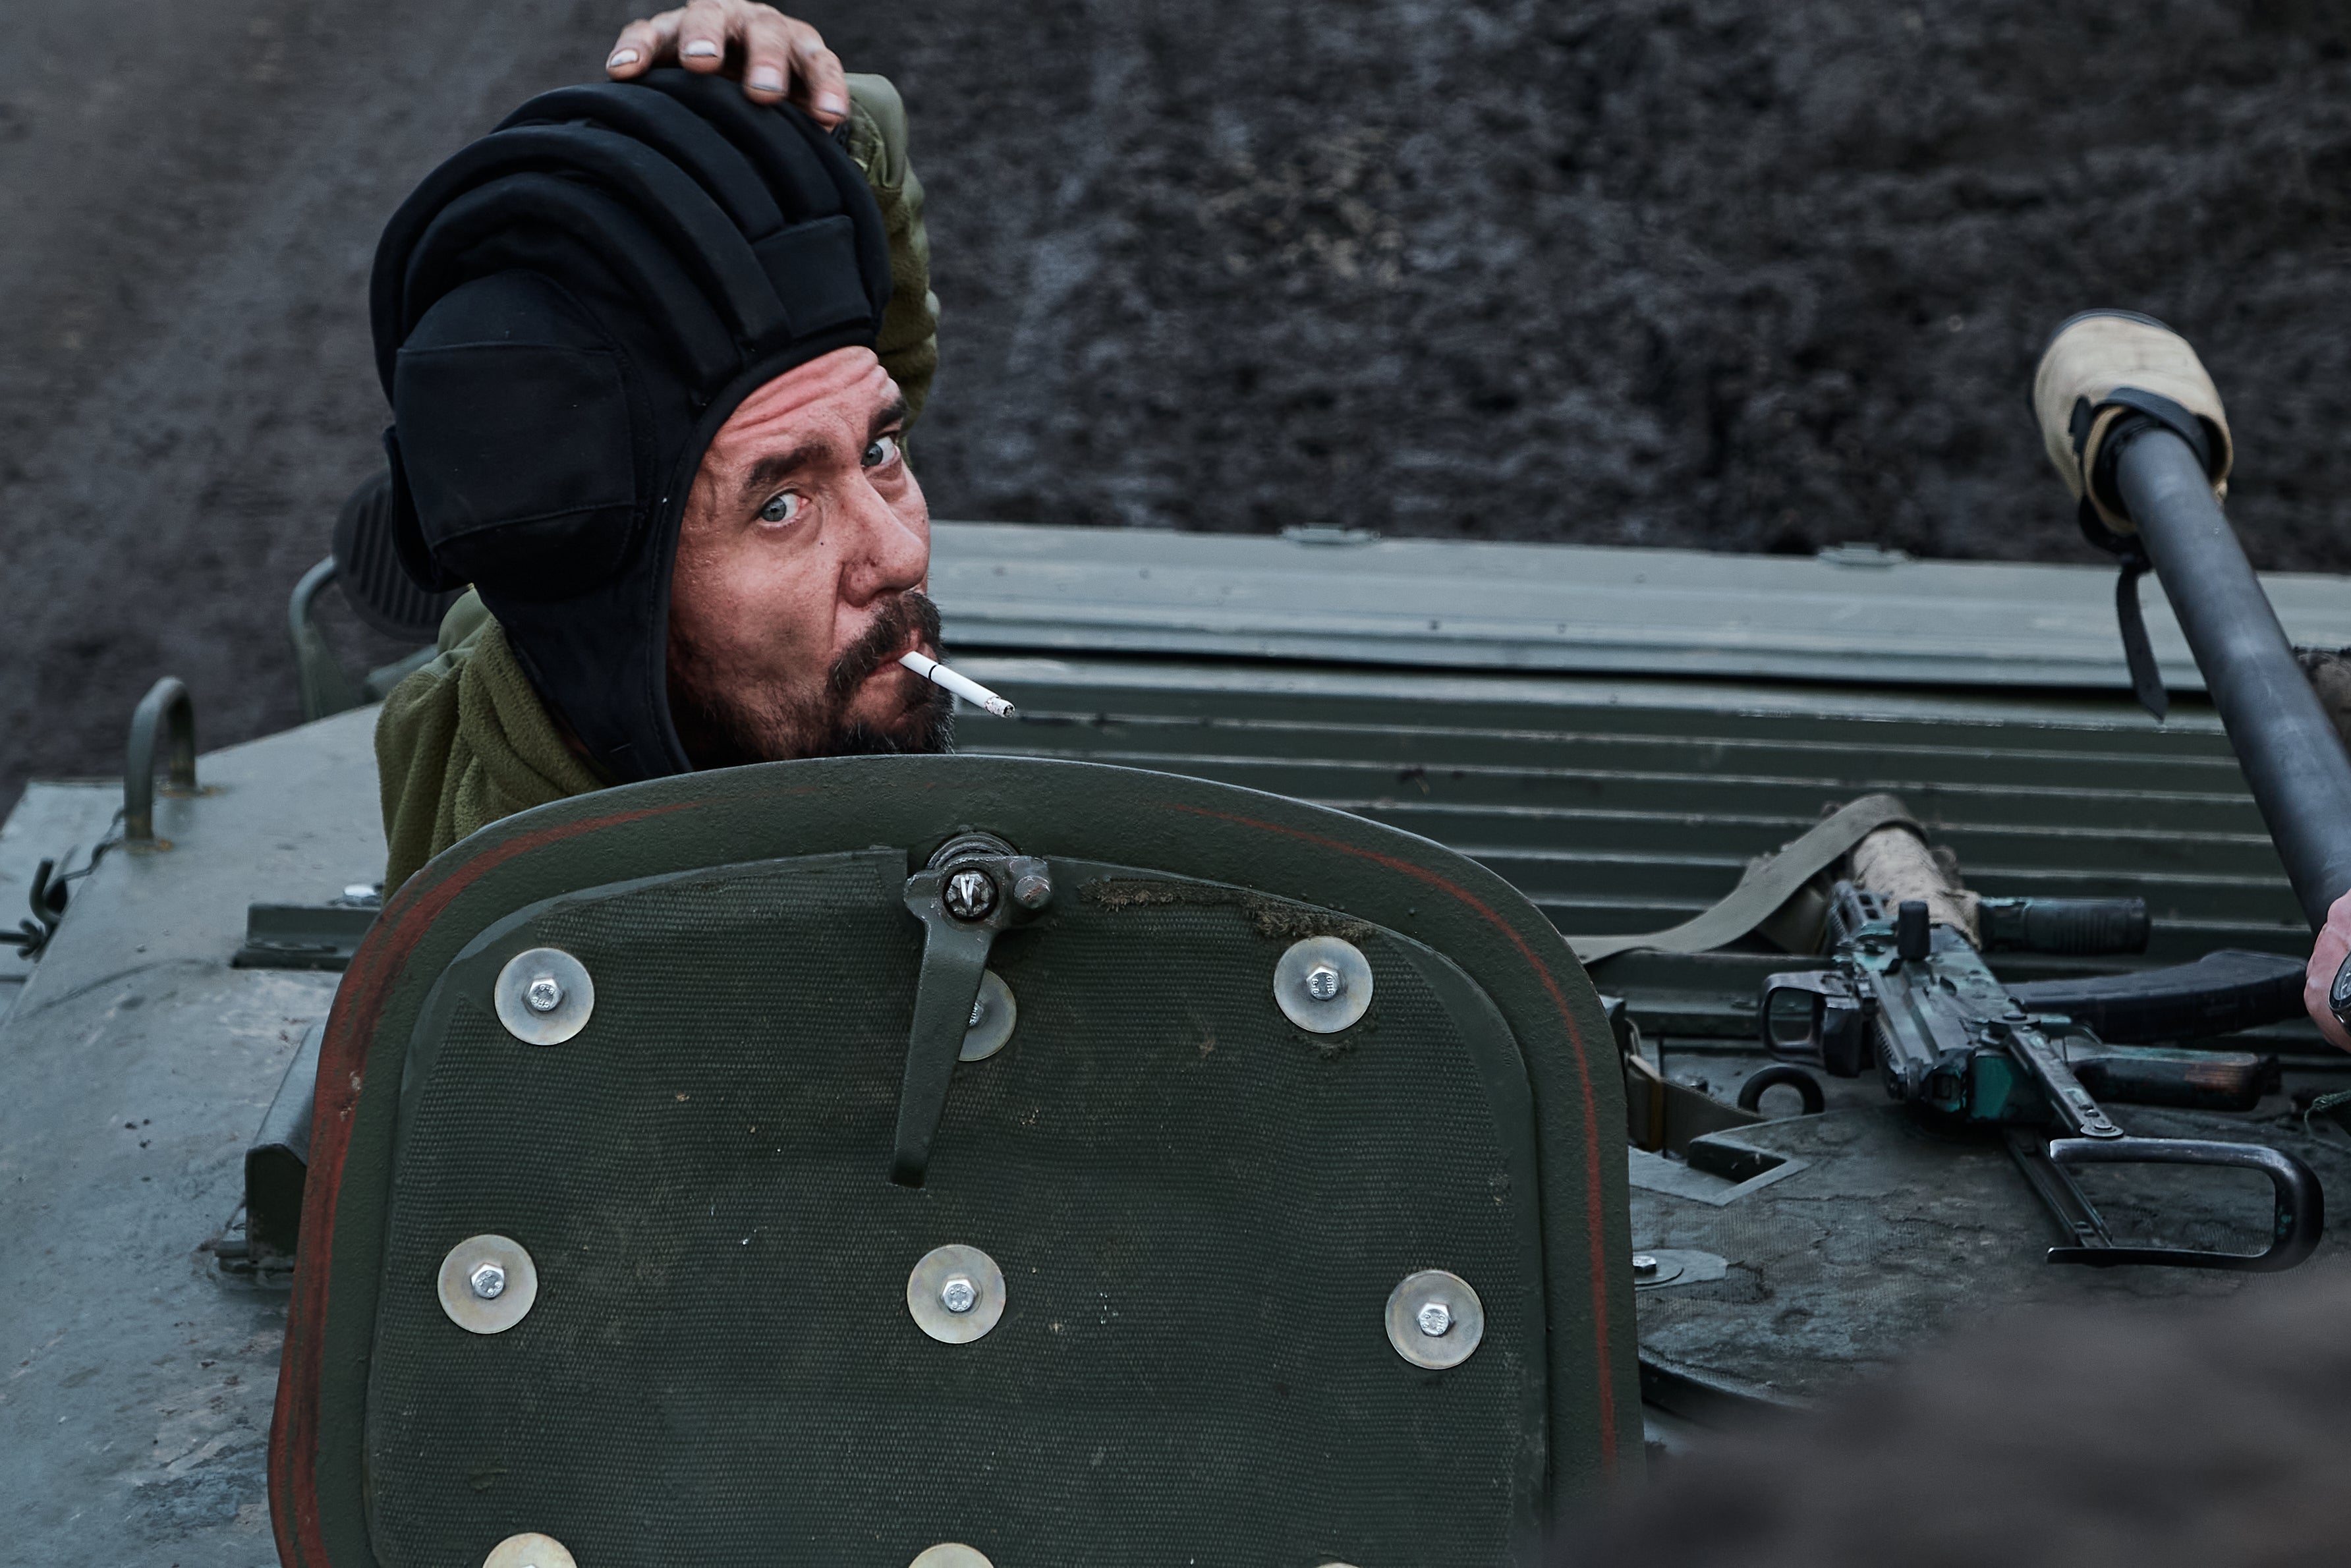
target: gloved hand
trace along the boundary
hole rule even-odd
[[[2330,1003],[2330,992],[2335,975],[2351,949],[2351,893],[2347,893],[2331,906],[2325,925],[2317,936],[2305,975],[2304,998],[2306,1010],[2326,1038],[2337,1047],[2351,1051],[2351,1034],[2335,1019]]]
[[[606,62],[609,78],[631,81],[658,66],[679,65],[693,72],[726,74],[742,81],[746,96],[761,104],[789,99],[830,131],[850,113],[850,98],[842,65],[811,25],[750,0],[692,0],[687,5],[629,23],[622,30]]]

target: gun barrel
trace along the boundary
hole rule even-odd
[[[2351,760],[2296,659],[2274,612],[2215,497],[2205,465],[2186,441],[2169,430],[2152,426],[2136,434],[2116,459],[2116,484],[2177,616],[2309,923],[2317,929],[2334,901],[2351,889]]]

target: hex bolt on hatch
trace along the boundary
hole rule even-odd
[[[1662,1287],[1706,1283],[1726,1278],[1729,1261],[1718,1255],[1696,1249],[1649,1248],[1633,1253],[1631,1263],[1636,1292]]]
[[[998,894],[995,881],[981,870],[967,868],[954,873],[946,881],[944,902],[948,912],[959,921],[983,920],[995,905]]]
[[[531,1256],[519,1243],[503,1236],[485,1234],[462,1240],[447,1253],[437,1273],[436,1292],[444,1313],[458,1326],[475,1334],[500,1333],[520,1322],[535,1304],[538,1281]]]
[[[574,1038],[587,1026],[594,1009],[594,986],[584,966],[569,954],[553,947],[537,947],[517,954],[502,967],[495,982],[493,999],[496,1017],[510,1034],[526,1044],[558,1045]]]
[[[1482,1304],[1475,1290],[1458,1276],[1439,1269],[1413,1273],[1399,1282],[1387,1300],[1385,1313],[1386,1331],[1393,1348],[1404,1360],[1422,1367],[1440,1370],[1460,1364],[1475,1352],[1482,1339],[1484,1322]]]
[[[959,1243],[936,1248],[918,1260],[908,1278],[905,1299],[910,1315],[926,1335],[943,1343],[967,1343],[985,1336],[1000,1322],[1006,1304],[1006,1285],[1002,1270],[991,1257],[977,1249]]]
[[[1311,1033],[1329,1034],[1349,1028],[1362,1019],[1373,999],[1374,979],[1368,961],[1358,947],[1336,936],[1314,936],[1293,943],[1276,963],[1273,988],[1278,1006],[1292,1024]]]

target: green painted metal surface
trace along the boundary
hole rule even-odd
[[[1872,790],[1896,792],[1959,858],[1970,885],[1987,895],[2146,896],[2156,925],[2147,962],[2183,961],[2220,946],[2306,951],[2308,935],[2215,716],[2189,704],[2160,726],[2120,697],[1832,692],[1792,685],[1318,670],[1266,664],[975,657],[965,667],[1019,704],[1017,720],[963,715],[960,744],[974,749],[1096,760],[1187,773],[1296,796],[1432,837],[1500,872],[1571,935],[1657,929],[1685,919],[1730,891],[1749,861],[1796,837],[1829,809]],[[2116,967],[2128,960],[2054,960],[2021,956],[2000,962],[2015,977]]]
[[[934,525],[933,585],[958,648],[1261,658],[1323,663],[1783,679],[1841,684],[2126,689],[2110,566],[1925,561],[1849,546],[1812,558],[1712,555],[1688,551],[1375,538],[1352,530],[1300,529],[1281,538],[942,522]],[[2327,648],[2351,643],[2351,578],[2275,573],[2262,580],[2295,642]],[[2159,588],[2142,587],[2149,632],[2168,685],[2200,691],[2201,682]]]
[[[336,976],[230,967],[255,899],[319,898],[381,873],[369,712],[359,711],[202,758],[204,795],[159,797],[156,826],[169,851],[111,850],[76,891],[58,932],[0,1025],[0,1173],[9,1245],[0,1251],[0,1318],[16,1343],[0,1413],[0,1522],[14,1561],[68,1568],[131,1563],[243,1568],[271,1561],[263,1468],[286,1293],[222,1274],[212,1251],[242,1197],[245,1152],[306,1029],[327,1015]],[[120,782],[102,788],[33,786],[0,848],[53,854],[102,829],[122,804]]]

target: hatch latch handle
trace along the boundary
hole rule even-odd
[[[1000,932],[1032,919],[1050,903],[1054,891],[1046,862],[1021,854],[992,833],[967,832],[948,840],[904,885],[905,905],[924,924],[925,939],[912,1021],[895,1134],[891,1180],[910,1188],[922,1186],[955,1070],[978,996],[994,940]]]

